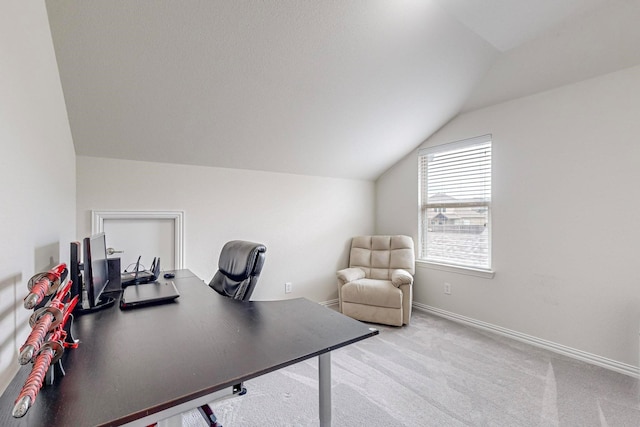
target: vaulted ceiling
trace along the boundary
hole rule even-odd
[[[47,0],[49,20],[77,155],[259,170],[343,178],[373,180],[461,112],[549,89],[640,63],[640,2],[636,0],[246,0],[89,0]]]

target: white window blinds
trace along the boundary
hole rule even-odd
[[[424,149],[419,151],[420,221],[420,258],[427,261],[483,269],[491,269],[491,252],[490,248],[491,236],[490,220],[491,198],[491,134],[462,141]]]

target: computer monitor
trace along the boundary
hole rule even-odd
[[[108,266],[106,246],[106,239],[104,233],[99,233],[83,239],[84,261],[84,283],[87,293],[88,304],[90,308],[97,308],[108,305],[113,305],[113,298],[101,299],[103,292],[109,282]]]

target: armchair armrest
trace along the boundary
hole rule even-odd
[[[350,282],[354,280],[360,279],[365,277],[365,273],[362,269],[355,267],[348,268],[338,271],[337,274],[338,280],[343,284]]]
[[[402,285],[412,285],[413,281],[413,277],[410,273],[405,270],[397,269],[392,272],[391,279],[392,283],[395,287],[399,287]]]

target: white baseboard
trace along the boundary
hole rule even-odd
[[[332,300],[321,302],[319,302],[319,304],[325,306],[325,307],[329,307],[334,305],[338,305],[339,304],[339,300],[338,299],[334,299]]]
[[[444,310],[419,303],[414,302],[412,306],[416,309],[460,323],[492,332],[538,347],[557,353],[614,371],[640,379],[640,371],[639,367],[623,363],[549,341],[515,331]]]

